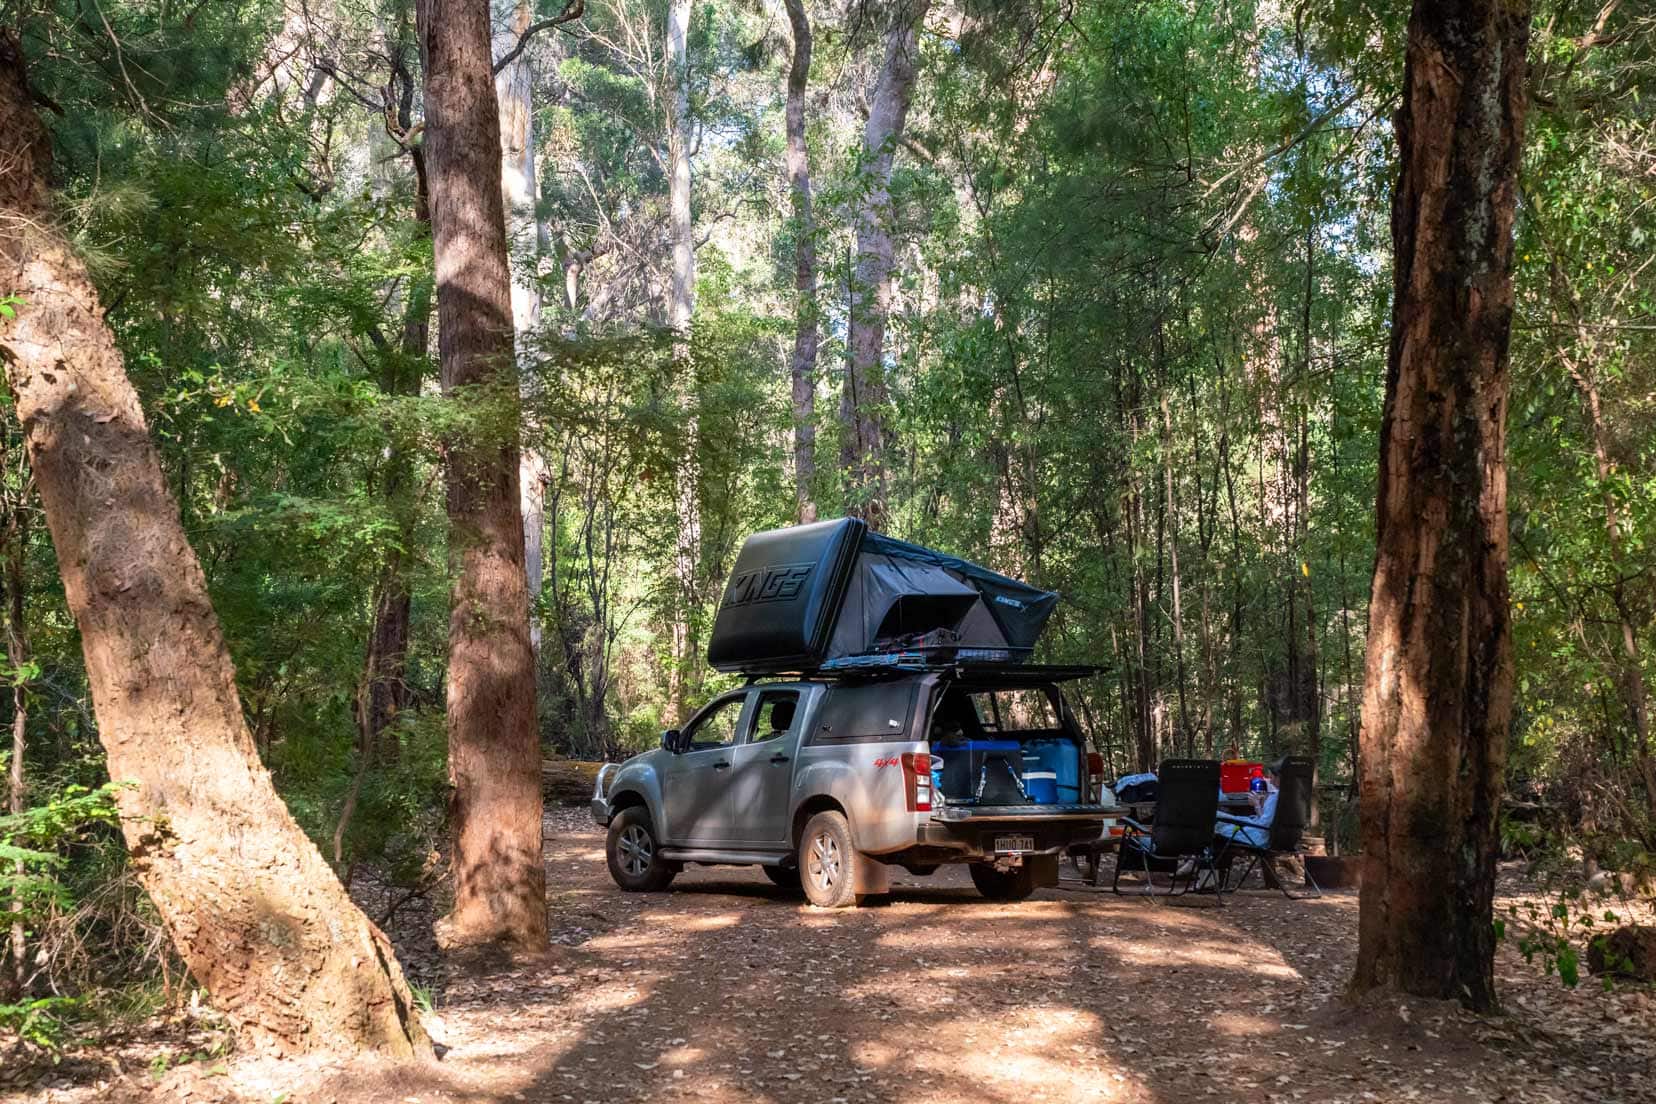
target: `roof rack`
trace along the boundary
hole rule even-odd
[[[943,675],[955,681],[994,683],[1007,688],[1039,685],[1076,680],[1101,673],[1107,668],[1097,665],[1063,664],[1032,664],[1007,660],[993,661],[976,661],[897,653],[842,658],[820,666],[792,671],[772,671],[750,674],[746,684],[752,685],[764,679],[796,679],[844,682],[876,681],[929,673]]]

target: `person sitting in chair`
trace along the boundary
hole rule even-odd
[[[1216,849],[1233,840],[1248,846],[1262,848],[1267,847],[1269,832],[1275,816],[1284,757],[1277,760],[1267,768],[1265,792],[1253,817],[1226,816],[1215,822],[1215,845]]]
[[[1263,799],[1257,802],[1257,811],[1253,817],[1226,815],[1216,821],[1213,845],[1219,886],[1229,885],[1232,864],[1235,856],[1229,845],[1233,842],[1247,847],[1265,848],[1268,844],[1270,829],[1275,816],[1284,757],[1271,764],[1267,769]],[[1196,892],[1211,892],[1214,887],[1211,873],[1205,871],[1196,885]]]

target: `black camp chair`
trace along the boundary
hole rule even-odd
[[[1277,857],[1303,854],[1303,834],[1310,821],[1314,791],[1314,763],[1306,757],[1290,757],[1282,761],[1275,813],[1266,834],[1266,847],[1257,847],[1240,838],[1227,838],[1215,859],[1227,873],[1237,857],[1246,856],[1247,864],[1230,889],[1239,889],[1256,866],[1263,864],[1262,876],[1267,868],[1281,893],[1291,899],[1319,898],[1321,893],[1309,871],[1305,871],[1305,881],[1311,892],[1296,894],[1290,891],[1273,864]],[[1250,827],[1257,827],[1228,814],[1220,814],[1217,819],[1221,825],[1228,823]]]
[[[1213,841],[1218,802],[1220,765],[1218,761],[1173,759],[1163,761],[1158,772],[1159,790],[1153,825],[1146,826],[1131,818],[1123,818],[1123,835],[1117,855],[1112,891],[1120,894],[1119,881],[1124,869],[1143,875],[1146,895],[1156,894],[1152,868],[1172,871],[1167,891],[1158,895],[1179,896],[1195,888],[1202,873],[1214,874]],[[1213,875],[1216,903],[1222,906],[1222,886]]]

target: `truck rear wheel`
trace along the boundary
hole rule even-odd
[[[631,892],[654,892],[666,889],[673,879],[679,868],[661,857],[659,844],[655,836],[647,808],[632,806],[621,811],[611,823],[606,842],[606,860],[611,877],[621,889]]]
[[[1007,871],[998,870],[992,863],[970,863],[969,872],[974,885],[985,898],[998,901],[1015,901],[1025,899],[1032,895],[1036,887],[1035,873],[1031,865],[1025,863],[1014,869]]]
[[[832,909],[850,906],[855,900],[854,871],[856,856],[852,846],[848,823],[843,814],[837,811],[824,811],[812,816],[807,823],[799,845],[798,866],[804,891],[809,902],[816,907]]]

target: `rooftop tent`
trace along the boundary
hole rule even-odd
[[[843,519],[754,534],[744,542],[717,614],[709,644],[709,663],[720,670],[753,673],[813,670],[867,657],[919,652],[1017,662],[1027,658],[1056,603],[1057,595],[987,570],[976,564],[868,531],[860,520]]]
[[[721,671],[805,670],[821,664],[867,527],[859,520],[849,518],[751,534],[742,545],[719,606],[708,647],[708,663]]]
[[[868,533],[861,544],[864,555],[875,553],[937,566],[951,573],[978,591],[983,602],[973,613],[986,613],[1005,639],[1001,644],[972,644],[973,647],[1010,647],[1020,657],[1026,656],[1036,643],[1059,599],[1059,595],[986,569],[974,563],[876,533]]]

